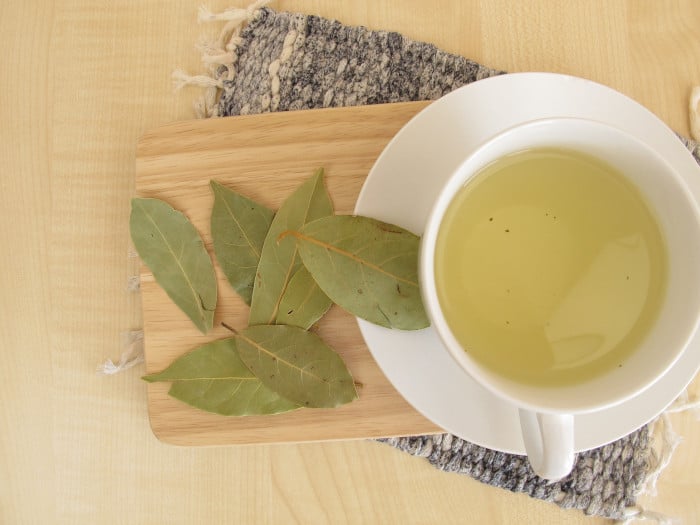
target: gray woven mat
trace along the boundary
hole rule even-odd
[[[220,48],[232,52],[233,62],[212,67],[212,86],[198,108],[202,116],[226,116],[267,112],[436,99],[461,86],[477,80],[502,73],[461,57],[442,52],[433,45],[413,41],[397,33],[367,30],[314,16],[277,12],[265,8],[248,12],[248,25],[239,33],[235,30],[219,42]],[[534,474],[526,458],[494,451],[469,443],[449,434],[393,438],[383,441],[401,450],[424,458],[441,470],[468,475],[482,482],[551,502],[565,508],[578,508],[589,514],[618,518],[626,517],[625,510],[634,504],[654,461],[649,428],[645,426],[622,439],[598,449],[579,454],[573,472],[561,481],[549,484]],[[700,149],[697,143],[683,139],[686,145],[700,163]],[[216,101],[217,88],[221,89],[221,97]]]

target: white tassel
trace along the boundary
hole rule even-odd
[[[207,112],[205,104],[204,97],[200,96],[194,101],[193,106],[194,114],[196,119],[201,119],[208,118]]]
[[[644,485],[641,492],[656,496],[656,485],[660,476],[670,463],[676,449],[683,440],[673,429],[669,414],[663,413],[656,422],[656,425],[661,425],[661,439],[662,437],[661,449],[658,454],[656,464],[648,474]],[[655,426],[654,433],[658,430]]]
[[[208,55],[215,55],[225,53],[225,49],[221,48],[217,43],[211,39],[207,38],[201,38],[195,45],[195,49],[200,52],[203,56]]]
[[[225,9],[222,13],[214,13],[207,7],[203,5],[198,8],[198,22],[223,21],[240,21],[241,23],[252,18],[257,10],[270,3],[271,0],[257,0],[244,8],[237,8],[233,7]]]
[[[207,75],[190,75],[182,70],[175,70],[172,75],[173,80],[176,89],[180,89],[185,86],[211,87],[222,88],[224,83],[222,81],[211,77]]]
[[[97,373],[105,375],[113,375],[131,368],[144,361],[143,334],[143,330],[137,330],[126,333],[126,347],[122,354],[118,363],[116,365],[110,358],[97,367]]]
[[[676,518],[653,511],[646,510],[638,506],[626,509],[624,519],[618,523],[622,525],[629,525],[634,522],[645,521],[652,521],[661,525],[673,525],[678,524],[681,522]]]
[[[206,22],[216,20],[216,16],[208,7],[204,5],[200,5],[198,9],[198,14],[197,19],[199,23]]]
[[[230,8],[218,14],[214,14],[205,8],[204,10],[200,10],[200,21],[212,20],[223,21],[227,22],[220,33],[218,42],[220,47],[225,47],[228,51],[232,50],[235,46],[231,43],[231,39],[238,37],[240,31],[244,24],[250,21],[254,18],[256,11],[270,2],[270,0],[257,0],[249,5],[245,8]]]
[[[247,10],[242,8],[229,8],[220,13],[214,13],[205,6],[200,6],[198,13],[198,22],[225,21],[235,21],[242,23],[247,20],[248,16]]]
[[[138,275],[134,275],[127,278],[127,291],[131,292],[135,292],[139,291],[140,287],[140,276]]]
[[[669,414],[673,413],[692,412],[696,419],[700,419],[700,400],[697,396],[692,399],[690,397],[686,389],[664,412]]]
[[[228,52],[223,52],[219,54],[202,54],[202,62],[205,64],[226,65],[232,63],[234,59],[233,53]]]
[[[257,0],[246,7],[246,10],[250,19],[252,19],[256,11],[270,3],[273,0]]]
[[[203,64],[209,73],[208,75],[190,75],[181,70],[176,70],[172,76],[176,90],[186,86],[195,86],[206,88],[204,95],[194,102],[194,111],[197,118],[218,117],[218,108],[216,100],[218,95],[218,90],[223,89],[224,80],[232,81],[235,76],[236,48],[242,41],[240,35],[242,27],[253,19],[259,9],[268,4],[272,0],[256,0],[244,8],[230,8],[218,13],[214,13],[207,7],[203,5],[198,8],[198,22],[226,22],[220,33],[217,41],[203,40],[195,47],[201,54]],[[220,73],[221,65],[226,67],[225,73]]]

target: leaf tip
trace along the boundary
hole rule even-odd
[[[158,376],[158,374],[151,374],[143,376],[142,375],[141,379],[146,382],[151,383],[159,381]]]

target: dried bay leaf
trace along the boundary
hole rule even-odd
[[[275,215],[265,239],[256,275],[252,298],[249,325],[263,325],[277,323],[281,302],[290,280],[302,265],[293,239],[279,239],[281,233],[288,230],[298,230],[306,223],[333,213],[332,203],[323,183],[323,170],[319,169],[313,176],[306,181],[289,196]]]
[[[223,272],[234,290],[250,305],[252,296],[256,270],[259,262],[263,244],[274,215],[273,211],[239,194],[212,180],[210,183],[215,197],[211,217],[211,230],[215,254]]]
[[[287,400],[265,386],[245,365],[237,353],[235,337],[209,343],[195,349],[176,360],[162,372],[145,376],[143,379],[149,382],[164,381],[173,381],[169,395],[192,406],[206,411],[228,416],[260,415],[280,413],[296,409],[299,405]]]
[[[353,380],[341,357],[325,344],[318,335],[293,326],[281,325],[258,325],[251,326],[237,334],[237,346],[240,357],[246,365],[264,384],[284,397],[305,407],[332,408],[352,401],[358,397]]]
[[[279,311],[276,319],[278,324],[297,326],[304,329],[308,329],[326,313],[332,304],[330,298],[323,292],[305,267],[301,266],[290,280],[280,303]]]
[[[212,327],[217,298],[217,285],[212,261],[199,234],[186,216],[159,199],[145,198],[134,198],[131,202],[130,228],[131,238],[140,257],[152,272],[156,280],[172,299],[194,323],[201,332],[205,333]]]
[[[430,325],[422,303],[418,281],[419,237],[402,228],[373,219],[359,216],[329,216],[308,223],[298,231],[287,232],[281,236],[295,236],[303,263],[323,291],[334,302],[352,314],[381,326],[408,330],[421,329]]]

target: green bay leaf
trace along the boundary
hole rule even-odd
[[[130,231],[132,240],[139,255],[152,272],[157,282],[167,293],[175,303],[193,322],[201,332],[205,333],[212,327],[217,298],[217,285],[212,261],[199,234],[186,216],[161,200],[149,198],[133,198],[130,219]]]
[[[164,381],[173,381],[169,395],[192,406],[206,411],[228,416],[260,415],[280,413],[296,409],[299,405],[287,400],[265,386],[245,365],[237,353],[235,337],[212,342],[197,348],[177,359],[162,372],[145,376],[143,379],[149,382]]]
[[[332,203],[324,185],[323,170],[319,169],[316,173],[295,190],[286,200],[275,215],[265,239],[256,275],[252,298],[249,321],[250,325],[277,324],[281,302],[290,280],[302,265],[293,239],[279,239],[281,233],[288,230],[298,230],[306,223],[333,213]]]
[[[332,301],[354,315],[381,326],[408,330],[421,329],[430,325],[423,306],[419,289],[417,268],[420,238],[405,229],[370,218],[358,216],[328,216],[309,223],[297,231],[288,233],[295,237],[303,263],[320,287]]]
[[[290,280],[281,300],[278,314],[276,320],[278,324],[297,326],[304,329],[308,329],[326,313],[332,304],[330,298],[323,292],[305,267],[301,266]]]
[[[240,357],[246,365],[264,384],[284,397],[305,407],[330,408],[349,403],[358,397],[352,377],[341,357],[336,353],[316,334],[297,327],[282,325],[258,325],[249,327],[237,334],[237,345]]]
[[[215,254],[224,274],[235,291],[250,305],[252,296],[255,277],[264,241],[274,215],[273,211],[212,180],[210,184],[214,194],[214,203],[211,216],[211,230]]]

